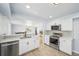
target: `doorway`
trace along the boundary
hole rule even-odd
[[[72,45],[73,55],[78,55],[79,57],[79,17],[77,17],[73,19],[73,43],[72,41],[73,44]]]

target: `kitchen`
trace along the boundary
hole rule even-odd
[[[58,3],[60,4],[51,3],[53,4],[49,3],[18,3],[20,4],[16,3],[3,3],[1,4],[0,5],[0,56],[27,56],[27,54],[30,55],[30,54],[35,55],[33,54],[34,52],[36,56],[37,55],[41,55],[41,56],[45,55],[58,56],[62,55],[63,57],[63,55],[67,56],[72,55],[79,55],[78,50],[79,52],[79,49],[77,45],[79,41],[76,39],[78,39],[78,35],[76,35],[78,31],[76,27],[79,24],[75,21],[75,24],[74,21],[75,20],[78,20],[79,11],[78,6],[79,8],[79,4],[73,3]],[[75,25],[76,23],[77,23],[77,25]],[[35,52],[33,51],[37,51],[37,52]],[[44,9],[45,11],[42,10]],[[44,49],[45,51],[42,50]],[[49,49],[48,51],[46,50]],[[39,9],[38,7],[39,5]],[[63,7],[63,11],[62,9]],[[58,10],[59,8],[59,12]],[[32,51],[33,53],[31,53]],[[35,53],[37,53],[38,52],[38,54]],[[53,16],[50,16],[51,15]],[[77,40],[74,40],[75,39]],[[49,51],[50,50],[52,51]],[[48,52],[45,52],[46,51]]]

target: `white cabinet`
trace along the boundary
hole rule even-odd
[[[60,47],[59,47],[61,51],[66,52],[67,48],[66,47],[66,40],[62,38],[60,38]]]
[[[64,31],[72,31],[72,19],[68,19],[70,20],[61,20],[60,25],[61,23],[61,30]]]
[[[45,35],[44,42],[45,44],[49,45],[49,35]]]
[[[40,47],[39,44],[39,40],[37,39],[35,40],[34,41],[34,48],[39,48]]]
[[[69,38],[61,37],[60,40],[59,49],[64,52],[68,54],[72,55],[72,42],[71,38]]]
[[[29,40],[28,51],[29,51],[33,49],[35,49],[34,46],[34,40],[32,39]]]
[[[34,38],[30,38],[22,39],[19,41],[19,55],[23,54],[32,50],[39,47],[38,41],[37,40],[35,36]]]
[[[29,49],[28,48],[28,44],[29,44],[27,40],[25,39],[21,40],[19,42],[19,55],[20,55],[28,51]]]
[[[33,42],[29,39],[21,39],[19,42],[19,55],[20,55],[29,51],[33,49]]]

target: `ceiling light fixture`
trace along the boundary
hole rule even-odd
[[[26,22],[26,26],[32,26],[32,21],[28,20]]]
[[[26,5],[26,8],[32,8],[28,5]]]
[[[52,16],[49,16],[49,18],[52,18]]]
[[[55,5],[59,5],[59,3],[52,3]]]
[[[50,3],[50,5],[59,5],[61,3]]]

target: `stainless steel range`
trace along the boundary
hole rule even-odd
[[[61,35],[61,33],[52,33],[54,34],[50,36],[50,46],[58,50],[59,50],[59,39]]]

